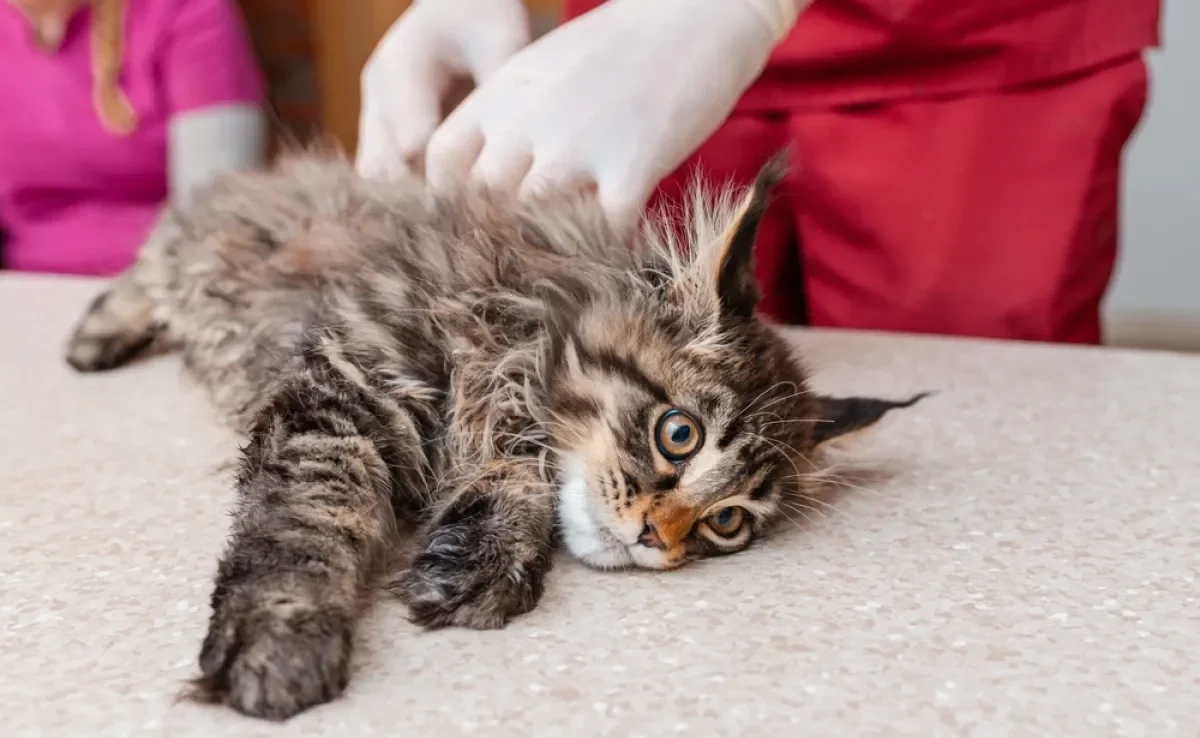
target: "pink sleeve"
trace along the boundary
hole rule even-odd
[[[170,17],[163,60],[163,78],[170,110],[174,113],[225,103],[238,102],[263,103],[265,84],[240,11],[234,0],[173,0],[169,5]]]

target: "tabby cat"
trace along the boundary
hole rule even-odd
[[[634,234],[615,232],[587,194],[551,193],[526,206],[500,201],[480,191],[441,196],[359,178],[344,157],[308,153],[287,158],[266,171],[226,176],[195,199],[166,211],[134,266],[93,302],[69,343],[67,359],[79,371],[114,369],[157,342],[180,347],[185,365],[247,441],[242,453],[232,534],[219,565],[193,696],[229,705],[249,715],[279,720],[337,697],[347,684],[353,629],[379,576],[396,573],[391,585],[423,627],[497,628],[538,604],[556,541],[590,566],[665,569],[745,549],[798,500],[815,493],[814,454],[825,440],[868,426],[904,402],[819,396],[807,389],[805,372],[773,329],[757,315],[751,248],[771,187],[784,174],[785,160],[774,159],[746,192],[696,198],[684,236],[659,217]],[[412,555],[399,561],[401,533],[409,525],[418,531]]]

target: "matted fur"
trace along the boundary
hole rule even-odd
[[[522,206],[475,191],[437,198],[393,184],[364,181],[343,157],[306,154],[285,159],[270,171],[227,176],[195,199],[165,212],[135,266],[94,302],[69,343],[68,361],[83,372],[125,364],[154,341],[181,348],[186,366],[230,423],[246,434],[232,534],[219,568],[195,696],[224,702],[250,715],[281,719],[340,694],[347,679],[353,627],[378,576],[393,568],[401,525],[421,526],[416,554],[391,585],[423,626],[498,627],[537,604],[557,537],[578,558],[598,567],[674,568],[694,559],[741,551],[812,489],[818,442],[872,423],[899,402],[822,398],[808,391],[805,372],[773,329],[757,316],[750,251],[771,187],[783,174],[783,160],[773,161],[747,192],[720,191],[693,204],[684,233],[656,220],[634,235],[612,231],[593,198],[562,192]],[[695,443],[685,458],[668,454],[660,424],[681,411],[694,423],[666,441]]]

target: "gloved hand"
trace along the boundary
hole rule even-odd
[[[457,78],[472,78],[477,85],[494,73],[511,55],[529,43],[530,33],[527,11],[521,0],[416,0],[390,27],[371,55],[362,74],[362,106],[360,114],[356,166],[363,175],[421,176],[426,144],[441,121],[444,98]]]
[[[446,120],[429,139],[425,174],[434,189],[452,188],[469,179],[523,196],[547,186],[594,186],[606,211],[618,226],[634,222],[657,183],[685,160],[728,116],[740,95],[760,74],[775,44],[792,28],[800,11],[812,0],[612,0],[554,30],[517,53],[483,83]]]

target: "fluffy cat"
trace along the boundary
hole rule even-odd
[[[400,569],[393,586],[420,625],[497,628],[538,604],[555,542],[592,566],[671,569],[694,559],[741,552],[782,516],[787,505],[816,492],[814,456],[822,442],[875,423],[887,410],[914,402],[824,397],[807,390],[806,373],[774,330],[758,316],[750,251],[771,187],[783,174],[785,161],[774,159],[746,192],[696,200],[683,238],[658,218],[634,235],[614,232],[591,197],[561,193],[519,206],[475,191],[440,197],[361,179],[343,157],[306,154],[284,160],[268,171],[227,176],[192,201],[166,211],[134,266],[93,302],[69,343],[67,360],[80,371],[114,369],[158,341],[181,348],[185,365],[229,421],[247,436],[236,483],[238,500],[231,536],[219,565],[194,694],[255,716],[280,720],[340,695],[347,682],[353,629],[379,576]],[[402,527],[417,526],[415,554],[401,567],[396,558]]]

